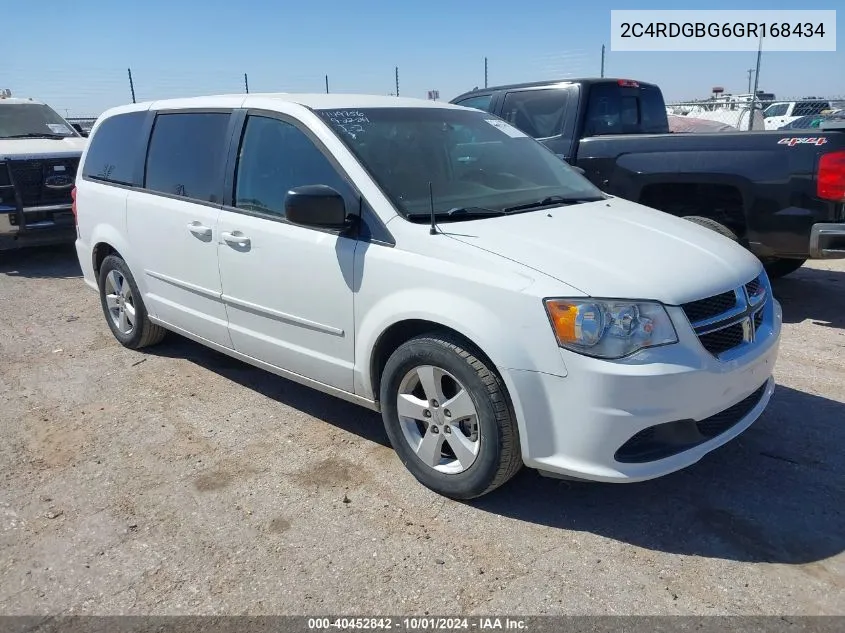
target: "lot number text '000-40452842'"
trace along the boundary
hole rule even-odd
[[[446,617],[424,616],[422,617],[403,617],[399,618],[385,617],[324,617],[308,618],[307,627],[309,631],[356,630],[362,630],[366,629],[377,630],[421,631],[440,630],[446,631],[453,630],[501,630],[522,631],[527,629],[526,621],[518,618],[484,617],[469,618],[463,617]]]

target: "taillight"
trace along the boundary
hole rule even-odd
[[[71,192],[72,204],[72,212],[74,216],[75,223],[78,224],[77,209],[76,198],[77,190],[75,186],[74,186]]]
[[[820,160],[817,175],[817,196],[820,198],[841,202],[845,201],[845,151],[825,153]]]
[[[626,87],[639,88],[639,83],[633,80],[619,79],[617,82],[620,87]]]

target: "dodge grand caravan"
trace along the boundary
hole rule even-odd
[[[106,322],[120,344],[135,350],[161,341],[167,329],[286,378],[380,411],[391,442],[402,462],[421,483],[446,496],[471,499],[502,485],[524,464],[550,475],[609,482],[637,482],[682,469],[738,435],[758,418],[771,398],[782,316],[761,263],[742,247],[708,228],[605,194],[535,140],[490,113],[437,102],[372,96],[253,94],[162,101],[110,109],[95,123],[76,183],[77,250],[86,283],[99,293]]]

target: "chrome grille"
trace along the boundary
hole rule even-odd
[[[681,306],[704,348],[718,358],[731,351],[754,342],[758,330],[763,326],[770,292],[764,272],[758,277],[735,289],[703,299],[690,302]]]

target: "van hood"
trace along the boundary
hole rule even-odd
[[[522,264],[596,298],[649,299],[677,305],[717,294],[748,282],[761,273],[762,266],[757,258],[740,245],[710,229],[616,197],[602,201],[543,209],[505,216],[439,225],[442,232],[453,239]]]
[[[0,139],[0,160],[23,159],[63,156],[80,156],[86,145],[88,139],[83,137],[69,137],[61,139],[44,139],[36,138],[14,139]]]

